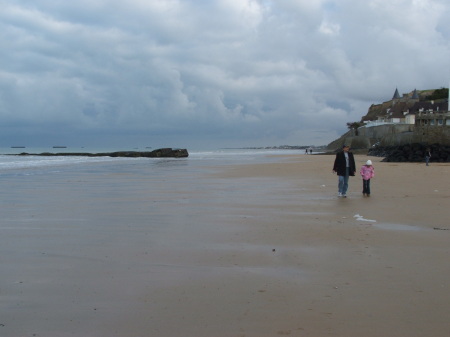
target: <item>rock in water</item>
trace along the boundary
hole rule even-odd
[[[159,158],[184,158],[189,156],[188,151],[184,149],[160,148],[162,149],[157,149],[150,152],[128,151],[123,151],[103,153],[52,153],[46,152],[38,154],[32,154],[23,152],[17,155],[24,156],[30,155],[39,156],[79,156],[98,157],[102,156],[117,157],[130,157],[134,158],[138,157]]]

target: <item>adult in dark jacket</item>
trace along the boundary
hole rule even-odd
[[[353,154],[348,150],[350,149],[348,145],[343,145],[343,150],[336,154],[333,168],[333,172],[336,172],[338,176],[338,197],[346,197],[346,192],[347,194],[349,176],[355,176],[356,168]]]

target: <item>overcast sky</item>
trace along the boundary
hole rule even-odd
[[[415,90],[448,87],[450,78],[450,2],[446,0],[122,0],[79,0],[75,1],[35,0],[0,0],[0,147],[64,145],[68,146],[155,147],[185,147],[189,149],[281,145],[326,145],[347,131],[346,123],[360,120],[370,106],[391,99],[397,86],[400,94]]]

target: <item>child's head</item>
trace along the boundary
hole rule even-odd
[[[367,160],[366,164],[364,165],[368,166],[372,166],[372,161],[371,160]]]

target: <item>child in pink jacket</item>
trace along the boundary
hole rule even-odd
[[[360,173],[362,177],[363,181],[363,195],[369,197],[370,195],[370,179],[374,177],[374,168],[371,160],[368,160],[365,165],[361,166]]]

